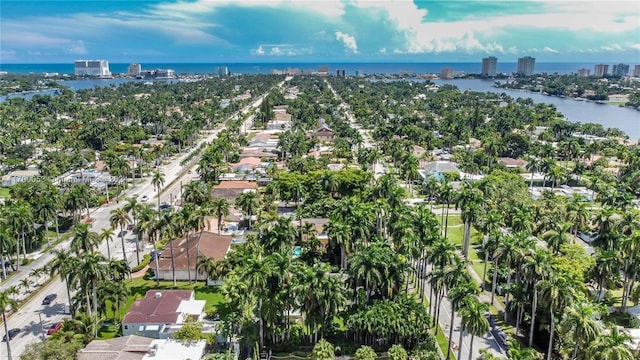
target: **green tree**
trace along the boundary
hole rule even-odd
[[[194,319],[189,316],[185,316],[184,318],[182,327],[179,330],[172,334],[172,338],[190,343],[196,342],[204,338],[204,334],[202,333],[203,323],[200,322]]]
[[[20,355],[20,360],[62,360],[75,359],[77,353],[83,346],[81,342],[76,339],[74,339],[68,342],[60,338],[54,338],[44,342],[33,342],[28,344]]]
[[[489,309],[489,304],[480,302],[476,297],[475,299],[466,302],[466,306],[459,311],[461,318],[461,338],[464,333],[469,333],[471,336],[469,347],[469,355],[468,359],[472,360],[473,356],[473,344],[475,336],[484,336],[489,330],[490,326],[485,314]],[[461,359],[462,339],[460,340],[458,359]]]
[[[123,258],[126,263],[127,259],[124,238],[125,234],[124,230],[126,225],[130,223],[130,218],[128,212],[123,208],[116,208],[110,212],[110,216],[109,221],[112,228],[116,228],[118,225],[120,229],[120,235],[123,253]]]

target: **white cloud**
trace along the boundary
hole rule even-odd
[[[636,50],[640,50],[640,43],[635,43],[630,46],[632,50],[633,49]]]
[[[385,54],[387,53],[387,49],[386,48],[382,48],[378,51],[380,52],[378,53]]]
[[[74,42],[67,48],[66,52],[70,54],[81,55],[87,54],[87,50],[86,50],[84,42],[81,40],[79,40]]]
[[[252,49],[252,51],[251,51],[253,55],[257,55],[261,56],[265,54],[264,48],[261,44],[257,49]]]
[[[544,47],[542,51],[544,52],[551,53],[559,53],[559,51],[550,47],[546,46],[548,47]]]
[[[344,45],[345,48],[355,54],[358,54],[358,48],[356,40],[354,36],[338,31],[336,33],[335,31],[336,40],[342,41]]]
[[[276,47],[271,48],[270,55],[274,55],[278,56],[283,54],[279,47],[275,46]]]

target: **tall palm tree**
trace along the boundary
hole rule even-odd
[[[236,205],[246,214],[248,221],[248,226],[250,230],[251,226],[252,217],[255,213],[259,206],[258,197],[258,193],[254,191],[250,191],[242,194],[236,199]]]
[[[127,261],[126,250],[124,240],[124,234],[125,236],[124,230],[125,226],[130,222],[130,217],[126,210],[122,208],[116,208],[110,212],[110,216],[109,220],[112,228],[119,226],[120,230],[120,235],[123,253],[123,257],[124,261]]]
[[[100,241],[98,234],[90,230],[90,224],[86,223],[75,224],[73,231],[73,238],[71,242],[71,248],[78,256],[84,253],[90,253],[97,249]]]
[[[8,359],[11,360],[12,358],[11,350],[8,332],[8,325],[7,321],[6,316],[7,311],[16,311],[18,307],[17,301],[11,296],[12,294],[9,290],[0,291],[0,310],[2,313],[2,318],[4,326],[5,331],[5,335],[7,339],[6,343]]]
[[[566,333],[570,333],[574,342],[574,348],[572,354],[571,359],[576,359],[579,348],[585,349],[596,339],[600,336],[600,326],[597,320],[599,314],[593,304],[582,302],[578,302],[569,307],[566,311],[562,323],[562,328]]]
[[[549,307],[550,319],[550,333],[546,360],[551,360],[556,322],[555,317],[557,313],[562,313],[564,309],[572,304],[575,298],[574,289],[574,284],[562,276],[553,275],[540,284],[541,297],[544,303]]]
[[[126,212],[131,212],[132,222],[134,229],[135,229],[137,224],[136,220],[139,213],[141,209],[141,204],[135,197],[131,197],[127,199],[127,200],[123,208]],[[135,230],[136,234],[136,248],[137,264],[141,263],[140,262],[139,247],[139,233]]]
[[[222,234],[221,233],[221,223],[224,217],[229,216],[230,204],[225,198],[221,198],[211,200],[211,207],[213,214],[217,217],[218,229],[218,235]]]
[[[535,325],[538,300],[539,282],[546,280],[551,270],[550,255],[546,250],[537,250],[526,257],[522,267],[522,273],[532,289],[532,301],[531,322],[529,334],[529,347],[532,347],[534,334]]]
[[[165,182],[165,179],[163,174],[158,170],[156,170],[153,174],[151,181],[152,186],[156,189],[157,193],[157,200],[158,212],[160,208],[160,201],[161,189]]]
[[[450,288],[448,294],[449,299],[451,302],[452,311],[451,322],[449,332],[449,343],[447,351],[446,358],[449,359],[451,354],[453,336],[454,320],[457,310],[465,306],[466,306],[466,302],[472,299],[471,297],[478,294],[479,290],[475,284],[468,282],[459,285],[455,287]]]
[[[480,302],[477,298],[472,298],[466,302],[466,306],[460,309],[459,313],[461,317],[461,336],[466,332],[472,335],[469,344],[469,354],[468,359],[473,360],[473,345],[475,336],[484,336],[489,330],[490,326],[485,314],[489,309],[489,304]],[[460,341],[458,359],[461,359],[462,341]]]
[[[114,236],[115,236],[113,228],[109,227],[102,230],[102,231],[99,235],[99,240],[102,241],[106,241],[107,247],[107,256],[108,254],[107,260],[111,262],[110,250],[110,246],[109,242],[113,240]]]
[[[637,359],[634,355],[628,344],[632,339],[626,334],[621,332],[617,326],[614,326],[607,329],[604,334],[600,336],[588,347],[587,351],[588,359],[597,360],[630,360]]]
[[[554,253],[554,255],[558,255],[559,252],[562,245],[572,242],[572,238],[570,234],[570,231],[573,225],[569,222],[563,222],[559,223],[554,223],[553,229],[549,230],[542,234],[542,239],[545,240]]]
[[[78,273],[73,269],[77,269],[78,258],[71,255],[69,251],[54,249],[52,252],[54,256],[52,262],[48,265],[50,276],[53,277],[57,274],[65,284],[67,293],[67,299],[73,315],[75,309],[71,307],[72,302],[71,289],[75,287],[77,278],[74,276]]]

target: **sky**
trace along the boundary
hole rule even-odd
[[[238,62],[479,62],[483,56],[497,56],[499,61],[514,62],[521,56],[533,56],[540,62],[614,62],[640,63],[640,2],[599,0],[539,1],[510,0],[494,1],[465,0],[432,1],[334,0],[172,0],[160,1],[138,0],[81,0],[67,1],[1,0],[0,5],[0,63],[65,63],[80,59],[105,59],[113,63],[175,62],[192,63]]]

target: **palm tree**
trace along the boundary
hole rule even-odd
[[[555,312],[562,313],[566,307],[570,306],[573,302],[575,297],[574,292],[574,285],[563,276],[554,275],[540,284],[541,297],[544,303],[549,307],[550,319],[550,333],[546,359],[551,360],[553,349],[553,343],[556,323],[555,318]]]
[[[545,240],[554,253],[554,255],[558,255],[559,252],[562,245],[570,243],[572,240],[570,233],[570,231],[573,225],[569,222],[564,222],[562,223],[556,223],[553,228],[554,229],[549,230],[542,234],[542,239]]]
[[[250,191],[242,194],[236,199],[236,205],[246,214],[248,221],[248,228],[251,229],[251,223],[252,217],[255,212],[259,207],[258,198],[258,194],[254,191]]]
[[[465,303],[466,306],[460,309],[459,313],[461,317],[461,337],[466,332],[472,335],[469,344],[469,360],[473,360],[473,345],[475,336],[482,336],[489,331],[490,326],[485,314],[489,309],[489,304],[480,302],[477,297],[473,297]],[[461,359],[462,339],[460,340],[458,359]]]
[[[225,198],[220,198],[211,200],[211,209],[213,210],[213,214],[217,217],[218,227],[218,235],[222,234],[221,233],[221,223],[224,217],[229,216],[230,204]]]
[[[137,224],[136,219],[140,211],[141,207],[141,203],[139,203],[135,197],[130,197],[132,198],[128,198],[123,208],[127,212],[131,212],[133,227],[134,225],[134,230]],[[136,232],[136,248],[137,264],[141,263],[140,262],[139,249],[139,243],[138,245],[139,237],[139,232]]]
[[[600,326],[598,322],[598,313],[595,307],[591,304],[583,302],[578,302],[567,309],[561,324],[564,331],[571,334],[574,342],[574,348],[572,354],[571,359],[576,359],[579,348],[585,349],[596,339],[600,336]]]
[[[588,360],[630,360],[637,359],[634,355],[628,344],[632,339],[626,334],[621,332],[617,326],[614,326],[607,329],[604,335],[599,336],[587,349]]]
[[[94,232],[90,231],[90,224],[86,223],[75,224],[73,231],[73,238],[71,242],[71,248],[78,256],[84,253],[90,253],[97,249],[100,241],[99,236]]]
[[[267,279],[271,272],[269,265],[269,263],[260,257],[248,258],[240,275],[240,280],[247,284],[249,289],[253,289],[258,297],[258,306],[257,313],[259,324],[259,341],[260,349],[262,349],[264,345],[264,328],[263,305],[263,299],[262,294],[266,288],[267,284]]]
[[[77,267],[78,258],[71,256],[69,251],[54,249],[53,251],[54,257],[49,266],[50,277],[54,277],[57,273],[65,284],[67,292],[67,296],[68,303],[71,308],[72,298],[70,294],[75,284],[77,279],[75,276],[78,273],[74,271]],[[74,313],[73,307],[71,310],[72,314]]]
[[[338,220],[333,220],[332,218],[326,226],[325,230],[328,236],[331,243],[339,246],[341,254],[340,261],[340,265],[343,270],[347,268],[347,262],[348,256],[352,249],[351,234],[352,232],[350,228],[345,222]]]
[[[0,310],[2,313],[2,318],[4,326],[5,331],[5,335],[7,339],[6,343],[8,359],[11,360],[12,358],[11,350],[8,332],[8,325],[7,321],[6,316],[7,311],[16,311],[18,307],[17,301],[13,299],[9,290],[0,291]]]
[[[99,234],[99,238],[100,242],[105,241],[106,241],[107,247],[107,252],[108,256],[106,260],[111,261],[110,250],[110,246],[109,241],[112,241],[114,237],[114,232],[113,228],[109,227],[102,230],[103,231]]]
[[[161,189],[165,182],[164,175],[158,170],[156,170],[153,174],[153,176],[151,180],[151,183],[156,190],[157,192],[157,198],[158,212],[160,208],[160,199]]]
[[[123,257],[124,261],[127,261],[126,251],[125,247],[124,238],[125,232],[124,234],[124,229],[126,225],[130,222],[130,217],[126,210],[122,208],[116,208],[110,212],[111,215],[109,219],[112,228],[116,228],[116,225],[120,227],[120,235],[123,252]]]
[[[468,283],[463,283],[455,287],[450,288],[448,295],[449,299],[451,302],[452,311],[450,328],[449,331],[449,343],[446,358],[450,359],[451,352],[452,346],[451,348],[453,337],[454,319],[457,310],[465,306],[466,306],[466,302],[473,298],[470,297],[478,294],[479,290],[475,284],[467,282]]]
[[[537,307],[538,303],[538,287],[540,282],[546,280],[551,269],[550,258],[550,254],[545,250],[536,250],[525,258],[522,268],[522,272],[524,277],[528,282],[532,288],[533,297],[532,301],[531,322],[529,334],[529,347],[532,347],[533,343]]]

